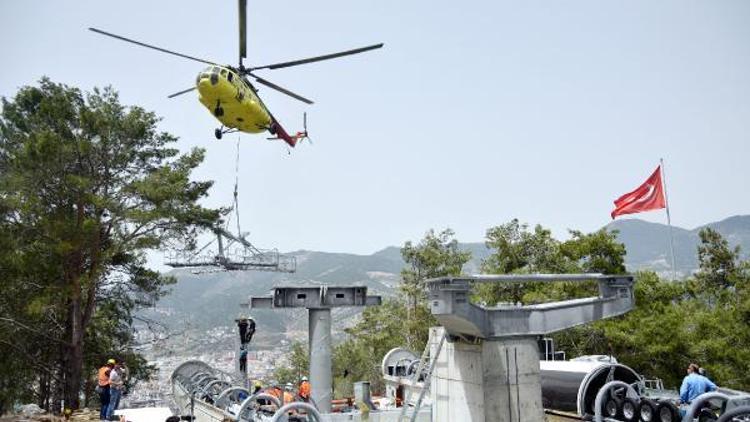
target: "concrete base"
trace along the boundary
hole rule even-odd
[[[431,382],[433,401],[432,421],[437,422],[465,420],[475,422],[522,422],[543,421],[544,417],[541,394],[540,373],[538,350],[535,338],[509,338],[497,340],[483,340],[478,344],[470,344],[446,341],[438,358]],[[440,327],[431,328],[431,342],[434,351],[444,329]]]

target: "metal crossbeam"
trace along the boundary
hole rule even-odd
[[[432,313],[445,328],[453,335],[485,339],[543,335],[601,319],[624,314],[633,308],[635,304],[633,275],[613,276],[598,274],[533,274],[529,275],[486,275],[459,277],[445,277],[428,280],[429,300]],[[521,283],[541,282],[575,282],[596,281],[599,289],[599,296],[526,306],[507,305],[495,306],[484,306],[469,302],[473,283]]]

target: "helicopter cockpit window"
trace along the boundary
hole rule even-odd
[[[227,76],[228,81],[232,82],[233,80],[233,76],[234,76],[232,72],[229,72]]]
[[[219,71],[219,67],[217,66],[215,66],[211,68],[213,74],[214,73],[218,73]]]
[[[227,77],[227,70],[225,69],[221,69],[221,72],[220,72],[223,77]]]

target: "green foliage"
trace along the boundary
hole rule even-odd
[[[715,231],[707,228],[700,231],[701,243],[697,249],[701,267],[695,277],[682,283],[664,281],[651,271],[636,274],[636,308],[624,316],[570,329],[554,335],[559,350],[566,350],[569,356],[589,354],[613,354],[622,362],[651,377],[662,378],[667,386],[677,387],[684,376],[688,363],[695,361],[707,368],[710,375],[722,386],[750,390],[750,350],[737,345],[750,344],[750,264],[739,261],[740,248],[731,249],[725,239]],[[532,232],[527,225],[514,221],[487,230],[487,246],[495,251],[484,263],[482,271],[492,273],[540,273],[598,272],[606,274],[620,274],[625,272],[624,263],[625,247],[616,240],[616,233],[604,229],[588,234],[571,230],[571,239],[561,242],[551,237],[549,230],[536,226]],[[529,283],[522,285],[480,285],[475,292],[475,300],[493,304],[499,301],[519,303],[535,303],[596,295],[596,286],[566,283],[542,284]]]
[[[463,267],[471,258],[471,253],[467,251],[461,251],[458,242],[454,237],[454,232],[448,228],[437,234],[432,228],[426,233],[424,238],[415,246],[411,241],[407,241],[401,249],[401,254],[406,266],[401,272],[401,281],[400,289],[408,297],[407,314],[403,321],[402,329],[406,331],[406,342],[401,344],[416,350],[421,350],[426,343],[428,335],[426,330],[436,322],[426,308],[425,302],[426,296],[426,288],[425,281],[429,279],[444,276],[455,276],[460,275]]]
[[[618,231],[603,228],[588,235],[576,230],[570,230],[571,239],[561,244],[561,253],[568,259],[575,263],[578,268],[575,270],[587,273],[620,274],[626,273],[624,262],[626,253],[625,246],[617,240]]]
[[[562,253],[559,242],[551,236],[551,232],[538,224],[533,231],[528,231],[528,225],[515,219],[508,223],[488,229],[486,235],[486,246],[496,251],[483,262],[482,269],[483,273],[500,274],[507,274],[521,271],[531,273],[547,272],[554,273],[566,272],[571,264]]]
[[[433,230],[429,230],[417,245],[408,240],[401,249],[401,254],[407,266],[401,271],[402,281],[400,288],[407,300],[388,299],[380,306],[366,308],[357,324],[346,330],[349,338],[334,349],[334,382],[336,394],[340,396],[351,395],[352,382],[359,380],[370,380],[373,391],[383,391],[384,388],[380,366],[383,356],[391,349],[397,347],[407,347],[420,354],[428,339],[428,328],[437,324],[426,304],[425,280],[441,276],[460,275],[463,265],[471,259],[471,253],[460,250],[452,230],[446,229],[437,234]]]
[[[295,385],[299,383],[302,376],[309,376],[309,354],[308,347],[301,342],[293,342],[289,356],[289,366],[278,367],[274,372],[274,380],[281,384],[291,383]]]
[[[617,232],[610,232],[605,229],[589,234],[585,234],[579,231],[571,231],[571,239],[562,243],[551,236],[551,231],[537,224],[531,232],[526,224],[515,219],[508,223],[488,229],[486,236],[486,245],[494,251],[482,264],[482,272],[490,274],[568,273],[589,273],[620,274],[625,272],[624,263],[625,247],[616,240]],[[556,283],[551,285],[545,283],[499,284],[477,284],[474,294],[475,300],[491,305],[501,302],[520,303],[537,303],[568,298],[590,296],[596,292],[596,285],[592,283]]]
[[[727,241],[717,232],[710,228],[704,228],[698,233],[702,243],[698,246],[699,270],[694,279],[694,286],[697,291],[714,294],[735,286],[742,280],[743,272],[742,266],[747,264],[739,264],[740,246],[730,249]]]
[[[401,255],[407,266],[401,271],[402,282],[400,288],[410,299],[412,305],[425,298],[425,280],[446,275],[460,275],[463,265],[470,260],[471,254],[460,250],[458,242],[454,237],[454,232],[450,229],[446,229],[437,234],[431,228],[417,246],[410,241],[406,242],[401,250]]]
[[[675,304],[685,293],[684,285],[662,281],[654,272],[641,272],[636,275],[635,295],[636,299],[636,308],[624,316],[567,330],[554,335],[558,348],[565,350],[571,356],[590,354],[612,354],[621,362],[648,376],[662,378],[667,385],[675,385],[676,380],[681,378],[684,373],[686,354],[690,342],[685,334],[684,321],[689,312]]]
[[[570,355],[612,353],[622,362],[641,372],[647,377],[664,379],[665,385],[675,388],[679,386],[688,363],[695,362],[706,368],[711,378],[721,386],[743,390],[750,390],[750,350],[743,345],[750,344],[750,330],[748,326],[748,305],[750,301],[750,274],[747,262],[739,262],[737,250],[730,251],[725,241],[713,232],[701,237],[701,268],[694,278],[680,283],[662,280],[650,271],[636,274],[636,308],[624,316],[561,332],[554,336],[559,348],[567,350]]]
[[[145,250],[167,247],[174,242],[193,244],[197,230],[216,222],[222,212],[201,207],[197,201],[206,196],[212,182],[191,182],[190,175],[203,159],[203,151],[197,149],[183,155],[169,147],[177,138],[157,130],[158,116],[139,107],[122,106],[115,91],[109,88],[88,93],[43,78],[38,86],[22,87],[12,100],[3,99],[0,120],[0,231],[4,248],[0,248],[0,263],[9,270],[4,274],[5,289],[13,294],[0,300],[0,338],[14,341],[0,341],[0,355],[13,354],[19,358],[13,370],[41,405],[48,407],[52,394],[76,407],[87,376],[110,355],[130,356],[135,379],[151,372],[130,350],[133,340],[132,317],[136,308],[156,302],[174,280],[145,268]],[[29,379],[28,371],[37,374]]]
[[[335,391],[340,396],[351,395],[352,383],[361,380],[370,380],[373,391],[384,391],[380,366],[383,357],[391,348],[402,347],[407,344],[407,331],[403,329],[408,320],[407,316],[408,312],[404,302],[392,299],[386,299],[381,306],[366,308],[357,324],[346,330],[349,338],[334,349],[334,373]],[[424,308],[419,307],[422,313]]]

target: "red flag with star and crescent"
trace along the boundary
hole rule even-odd
[[[632,214],[647,211],[666,208],[666,204],[661,173],[661,164],[644,183],[634,190],[623,195],[614,201],[615,209],[610,213],[613,219],[619,215]]]

